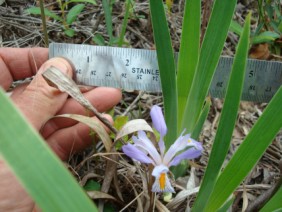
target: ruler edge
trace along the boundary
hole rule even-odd
[[[147,49],[127,48],[122,47],[104,46],[98,46],[86,44],[82,44],[62,43],[53,42],[49,44],[49,58],[51,58],[50,55],[54,57],[54,52],[56,44],[57,45],[61,45],[65,47],[68,46],[77,46],[80,48],[84,46],[85,47],[90,48],[96,48],[105,49],[105,51],[109,51],[110,48],[113,52],[113,50],[117,49],[129,51],[142,52],[143,52],[144,55],[146,52],[152,55],[152,53],[157,60],[157,55],[156,50]],[[263,99],[259,100],[258,95],[256,95],[255,99],[250,93],[249,99],[243,99],[243,92],[242,90],[241,101],[263,102],[269,102],[274,95],[278,91],[276,90],[271,97],[267,96],[264,96]],[[255,59],[251,58],[247,58],[247,60],[246,69],[248,66],[248,64],[255,63],[269,64],[274,65],[272,64],[277,64],[282,67],[282,62],[278,61],[271,61]],[[215,69],[214,76],[217,72],[218,66],[223,59],[225,58],[231,60],[233,64],[234,58],[234,57],[226,55],[221,55],[217,64],[216,71]],[[153,86],[157,88],[158,89],[152,90],[146,90],[145,91],[149,92],[153,92],[157,93],[162,92],[160,83],[159,82],[159,86]],[[220,94],[219,96],[215,95],[215,93],[211,96],[214,98],[219,98],[224,99],[226,91],[226,88],[225,91]],[[118,84],[118,86],[112,86],[112,85],[109,87],[121,88],[127,90],[131,90],[133,89],[128,89],[121,86],[121,84]],[[214,77],[210,83],[209,93],[213,93],[211,91],[212,84],[214,80],[213,81]],[[176,61],[178,56],[178,52],[174,52],[175,59]],[[229,76],[232,69],[231,68],[228,72]],[[102,85],[96,85],[99,86],[107,86],[104,84],[100,84]],[[136,87],[132,90],[139,90]],[[281,72],[281,77],[282,75],[282,70]],[[246,83],[243,83],[243,87],[244,85]],[[261,97],[264,95],[259,95]],[[145,90],[144,89],[139,89],[141,90]]]

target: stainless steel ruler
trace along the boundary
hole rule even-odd
[[[120,88],[130,90],[142,90],[154,92],[161,92],[160,75],[157,60],[156,51],[150,50],[126,48],[110,47],[59,43],[52,43],[49,48],[49,57],[61,56],[67,58],[72,61],[76,69],[76,78],[78,84],[97,86],[104,86]],[[248,59],[247,67],[242,96],[241,100],[257,102],[269,102],[272,97],[282,84],[282,63],[274,61],[265,61]],[[212,97],[223,98],[227,88],[227,84],[233,62],[233,58],[229,57],[221,57],[211,84],[210,93]]]

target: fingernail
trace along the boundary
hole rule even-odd
[[[57,57],[59,58],[53,58],[49,60],[45,63],[44,64],[39,71],[40,72],[42,72],[46,70],[52,66],[56,67],[58,69],[63,73],[68,74],[66,75],[72,76],[72,67],[67,60]]]

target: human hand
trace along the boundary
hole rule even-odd
[[[68,158],[70,153],[81,150],[91,144],[91,138],[89,135],[89,127],[83,124],[67,119],[49,119],[57,114],[72,113],[86,115],[86,110],[74,100],[69,98],[66,93],[62,93],[55,88],[49,86],[42,76],[41,73],[51,66],[54,66],[72,78],[73,72],[73,68],[69,62],[62,58],[54,58],[47,61],[48,57],[48,49],[42,48],[28,48],[24,49],[4,48],[0,48],[0,86],[7,90],[13,81],[30,77],[36,74],[31,83],[22,85],[14,90],[11,98],[16,105],[34,127],[35,129],[40,130],[43,137],[50,146],[59,157],[64,160]],[[34,203],[19,184],[3,160],[0,160],[0,211],[16,210],[23,211],[31,211],[34,207]],[[96,108],[99,112],[103,112],[109,109],[119,102],[121,98],[121,93],[118,89],[100,87],[100,88],[85,89],[83,92],[85,96]],[[111,122],[111,117],[107,116]]]

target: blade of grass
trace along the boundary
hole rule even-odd
[[[219,177],[208,202],[206,207],[206,211],[214,211],[223,204],[226,200],[236,188],[244,179],[256,164],[272,141],[276,134],[278,133],[282,126],[282,86],[281,86],[263,113],[242,143],[224,170]]]
[[[105,17],[107,33],[109,37],[109,46],[112,46],[113,42],[113,36],[112,19],[111,11],[110,7],[109,2],[108,0],[102,0],[102,4],[105,15]]]
[[[216,181],[229,148],[234,127],[236,122],[238,109],[243,86],[244,79],[247,60],[249,43],[250,27],[250,14],[246,17],[246,21],[241,38],[240,38],[235,57],[228,85],[223,108],[218,128],[212,149],[208,164],[202,184],[193,209],[195,211],[204,211],[205,206],[208,201],[211,194],[216,183]]]
[[[190,89],[198,61],[200,45],[200,39],[201,5],[201,1],[197,0],[189,0],[191,1],[186,1],[183,21],[182,28],[182,32],[180,50],[178,61],[177,80],[178,104],[178,133],[182,132],[181,125],[184,111]]]
[[[168,149],[175,140],[177,135],[177,98],[176,77],[174,60],[174,56],[172,47],[170,35],[166,19],[165,12],[162,1],[156,0],[150,0],[150,6],[151,16],[153,28],[154,38],[156,46],[158,62],[160,73],[162,89],[164,100],[165,118],[168,129],[168,132],[166,136],[166,143]]]
[[[280,188],[275,194],[268,202],[260,211],[261,212],[265,212],[274,211],[280,209],[281,211],[282,207],[282,203],[281,199],[282,195],[282,185]]]
[[[211,100],[210,97],[207,97],[203,110],[202,110],[198,120],[193,131],[191,135],[191,137],[196,139],[197,141],[198,139],[200,134],[203,128],[204,123],[207,118],[210,108],[211,104]]]
[[[216,0],[214,3],[212,12],[210,20],[205,35],[200,53],[198,66],[193,81],[189,94],[183,118],[181,130],[182,129],[186,128],[188,132],[192,132],[194,128],[196,122],[201,111],[211,83],[213,75],[215,71],[224,44],[234,11],[237,1],[233,0],[225,1],[227,0]]]
[[[223,205],[222,207],[217,210],[217,212],[224,212],[231,211],[230,208],[231,206],[232,208],[232,205],[235,199],[235,197],[233,194]]]
[[[47,31],[46,19],[45,15],[45,11],[44,4],[43,0],[40,0],[39,3],[40,4],[41,16],[43,31],[44,35],[45,47],[49,47],[49,39]]]
[[[98,211],[92,203],[88,197],[75,180],[66,169],[62,163],[54,154],[29,123],[28,124],[2,90],[0,88],[0,99],[1,105],[0,122],[5,124],[0,127],[0,153],[10,166],[27,191],[43,211]]]
[[[126,29],[128,22],[129,15],[129,11],[131,3],[131,0],[126,0],[125,13],[124,18],[122,23],[122,27],[118,43],[119,48],[120,47],[122,47],[124,39]]]

